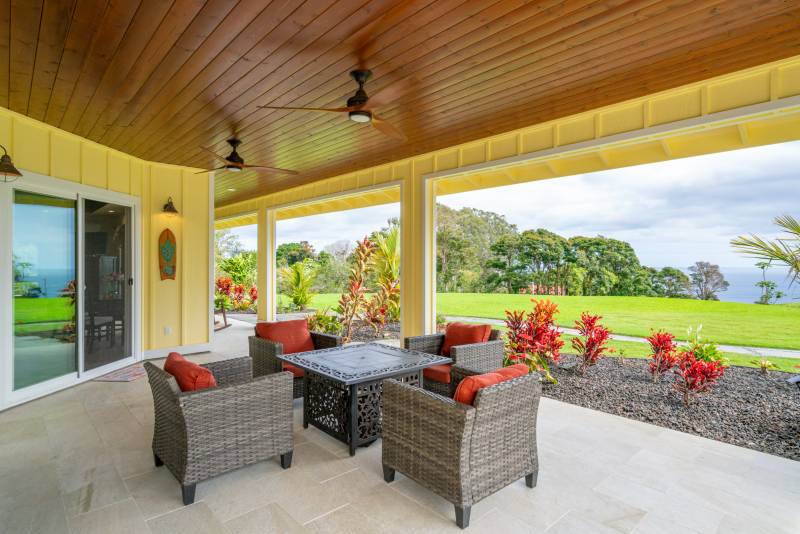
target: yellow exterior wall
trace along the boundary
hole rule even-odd
[[[430,331],[433,325],[435,301],[431,281],[434,265],[434,204],[436,195],[537,180],[773,143],[800,139],[800,56],[621,103],[419,156],[331,178],[245,201],[216,208],[215,219],[222,219],[253,212],[267,214],[289,204],[305,206],[297,215],[330,211],[336,200],[313,202],[319,198],[338,194],[354,196],[359,189],[397,182],[402,183],[402,335],[415,335]],[[265,304],[274,299],[274,283],[263,291],[265,280],[259,279]],[[775,104],[762,112],[749,106]],[[268,219],[263,216],[259,218],[260,227]],[[262,233],[274,232],[274,227]]]
[[[0,107],[0,143],[8,149],[17,168],[68,181],[139,197],[141,213],[139,231],[142,259],[141,279],[142,295],[141,318],[143,351],[209,343],[209,239],[211,200],[209,190],[210,174],[194,174],[198,169],[153,163],[138,159]],[[168,226],[175,234],[178,241],[177,280],[160,281],[157,260],[158,234]],[[171,195],[180,214],[169,218],[162,213],[162,206]],[[171,334],[165,334],[164,327],[171,327]]]

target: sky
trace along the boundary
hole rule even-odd
[[[673,266],[685,269],[696,261],[708,261],[729,269],[751,269],[756,261],[738,253],[730,245],[730,240],[738,235],[753,233],[770,238],[779,236],[772,222],[777,215],[788,214],[800,217],[800,141],[669,161],[438,197],[437,201],[453,208],[472,207],[500,213],[521,230],[543,227],[565,237],[602,235],[630,242],[643,265],[655,267]],[[341,239],[355,240],[386,224],[387,218],[399,215],[399,206],[394,204],[278,222],[277,243],[308,239],[318,251],[328,244]],[[255,230],[254,226],[242,240],[255,249]]]

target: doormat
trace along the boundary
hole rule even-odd
[[[140,378],[146,374],[144,367],[140,364],[136,364],[131,366],[111,372],[95,379],[96,381],[113,382],[130,382]]]

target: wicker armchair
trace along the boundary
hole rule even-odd
[[[450,356],[453,361],[453,368],[457,365],[473,371],[472,374],[490,372],[503,366],[504,354],[504,344],[499,330],[492,330],[488,341],[484,343],[479,343],[468,345],[455,346],[451,348]],[[445,338],[443,333],[405,338],[404,343],[405,348],[431,354],[440,354]],[[452,397],[458,383],[457,376],[451,372],[450,384],[429,379],[423,380],[423,387],[427,390],[446,396]]]
[[[253,362],[253,374],[257,377],[270,374],[283,372],[282,361],[277,357],[283,354],[283,345],[258,336],[254,335],[249,337],[249,354]],[[342,346],[342,338],[339,336],[312,331],[311,335],[315,350]],[[293,384],[293,398],[303,398],[303,377],[294,377]]]
[[[455,505],[456,522],[461,529],[468,527],[471,505],[523,477],[528,487],[534,487],[538,476],[538,463],[536,439],[536,423],[541,387],[537,375],[531,374],[479,390],[473,406],[465,405],[439,395],[392,380],[383,382],[382,462],[385,482],[392,482],[397,470]]]
[[[152,390],[155,412],[154,434],[152,447],[156,466],[166,465],[182,486],[183,503],[187,505],[194,502],[196,484],[221,474],[279,455],[283,469],[290,468],[293,450],[292,373],[280,373],[252,379],[252,361],[248,356],[203,365],[214,373],[218,387],[190,392],[181,392],[173,376],[149,362],[144,363]]]

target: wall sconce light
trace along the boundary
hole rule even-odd
[[[178,211],[175,206],[171,197],[169,197],[167,202],[163,207],[162,211],[167,214],[170,215],[177,215]]]
[[[22,176],[22,173],[14,167],[12,160],[4,146],[0,145],[4,153],[0,158],[0,176],[2,176],[3,181],[7,183],[15,181],[18,178]]]

